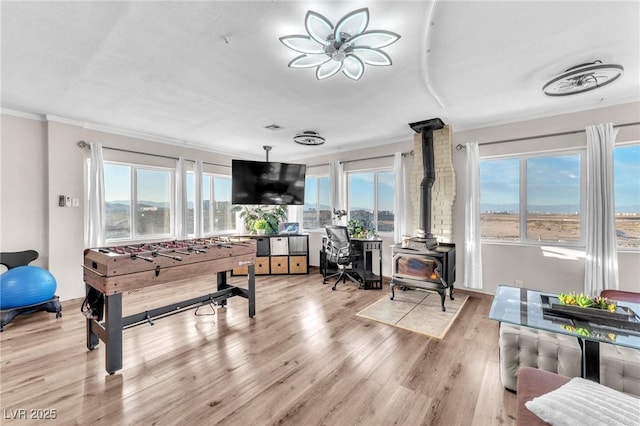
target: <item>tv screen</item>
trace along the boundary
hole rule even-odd
[[[306,165],[285,163],[238,160],[232,160],[232,204],[247,205],[304,205],[304,194]]]

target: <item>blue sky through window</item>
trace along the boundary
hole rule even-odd
[[[349,183],[350,187],[350,210],[364,209],[373,210],[374,206],[374,172],[370,173],[363,173],[351,174]],[[388,179],[384,178],[378,180],[378,209],[381,211],[393,211],[394,207],[394,183],[393,179]],[[393,178],[393,173],[384,173],[384,176],[390,175]]]
[[[580,194],[580,157],[576,154],[527,158],[527,203],[530,208],[534,206],[557,206],[557,213],[566,213],[569,206],[578,207]],[[519,201],[520,158],[484,160],[480,161],[480,195],[482,212],[499,211],[517,213]],[[614,151],[614,183],[616,207],[616,213],[640,213],[640,145],[616,147]]]
[[[616,205],[617,212],[622,213],[640,213],[640,145],[618,147],[614,151],[614,185]]]

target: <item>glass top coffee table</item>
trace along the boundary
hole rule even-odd
[[[552,303],[557,295],[528,289],[502,285],[497,288],[489,315],[489,319],[577,337],[581,345],[583,353],[582,360],[582,371],[583,377],[599,382],[599,346],[600,342],[640,349],[640,319],[637,314],[640,314],[640,304],[628,302],[621,302],[617,304],[630,314],[626,322],[579,318],[563,313],[559,313],[552,309]]]

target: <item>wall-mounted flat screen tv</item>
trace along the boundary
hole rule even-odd
[[[243,205],[304,205],[304,196],[306,165],[300,164],[238,160],[232,160],[232,204]]]

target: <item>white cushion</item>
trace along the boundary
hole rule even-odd
[[[630,395],[625,394],[592,381],[580,378],[574,378],[557,389],[525,403],[526,407],[544,421],[552,425],[559,426],[563,425],[572,426],[578,425],[587,426],[605,425],[610,426],[624,425],[635,426],[640,425],[640,399]]]

